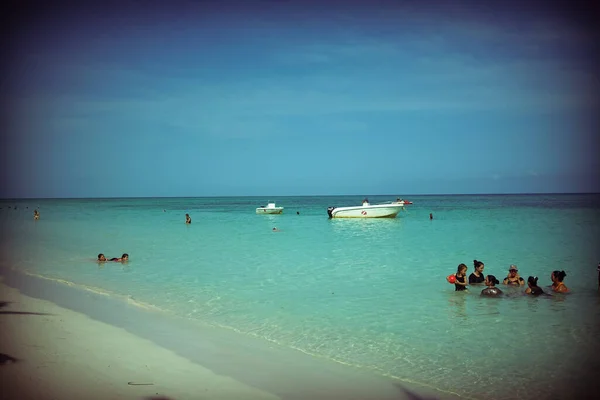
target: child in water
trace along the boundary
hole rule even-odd
[[[455,275],[455,291],[462,291],[467,290],[467,280],[466,276],[467,268],[466,264],[460,263],[457,268],[457,272]]]

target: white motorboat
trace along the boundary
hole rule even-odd
[[[328,207],[327,211],[330,218],[395,218],[400,211],[404,209],[404,202],[393,202],[377,204],[370,204],[366,198],[363,202],[362,206],[344,207]]]
[[[256,208],[256,213],[259,214],[281,214],[283,211],[284,207],[277,207],[275,203],[276,202],[270,202],[266,205],[268,206],[263,206]]]

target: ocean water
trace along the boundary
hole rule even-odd
[[[2,237],[1,265],[41,276],[63,280],[118,295],[124,295],[167,312],[252,335],[311,354],[411,382],[423,384],[468,398],[485,399],[571,398],[573,385],[596,385],[600,303],[596,268],[600,257],[600,195],[549,195],[411,196],[413,203],[395,219],[328,219],[326,207],[361,204],[362,196],[261,198],[255,197],[126,199],[2,200],[0,206]],[[570,294],[533,298],[520,295],[524,289],[502,288],[508,296],[499,300],[479,297],[482,287],[471,286],[469,292],[457,292],[444,279],[464,262],[472,273],[474,258],[485,262],[485,272],[503,280],[510,264],[518,265],[521,276],[538,276],[541,287],[549,285],[552,270],[564,270]],[[255,209],[271,199],[286,208],[283,215],[255,215]],[[98,252],[116,258],[126,251],[130,256],[129,263],[95,263]],[[371,203],[394,200],[396,196],[369,196]],[[41,220],[33,221],[33,209],[40,210]],[[192,215],[192,225],[185,225],[185,213]]]

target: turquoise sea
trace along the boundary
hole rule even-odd
[[[403,196],[414,202],[395,219],[327,219],[327,206],[359,205],[364,196],[99,199],[0,200],[2,239],[1,266],[126,296],[171,313],[252,335],[315,355],[407,381],[419,383],[468,398],[485,399],[569,398],[573,384],[597,386],[594,380],[600,363],[597,359],[600,309],[597,268],[600,257],[600,195],[590,194],[537,195],[495,195]],[[505,278],[509,264],[517,264],[523,278],[536,275],[542,287],[549,286],[552,270],[564,270],[571,294],[532,298],[520,295],[524,289],[504,290],[509,295],[501,299],[480,298],[481,287],[470,287],[469,292],[457,292],[444,279],[464,262],[472,273],[474,258],[485,262],[485,273]],[[269,199],[286,208],[283,215],[255,215],[255,208],[265,204]],[[130,254],[129,263],[95,263],[98,252],[116,258],[125,252]],[[372,203],[395,200],[396,196],[368,196]],[[33,209],[40,210],[41,219],[33,221]],[[184,224],[186,212],[192,216],[192,225]]]

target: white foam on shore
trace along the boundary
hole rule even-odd
[[[100,288],[88,285],[80,284],[58,278],[54,278],[22,270],[14,270],[18,273],[22,273],[29,276],[66,285],[78,289],[112,298],[118,299],[139,308],[151,311],[168,313],[170,310],[163,309],[152,304],[139,301],[135,299],[130,295],[126,295],[113,292]]]

